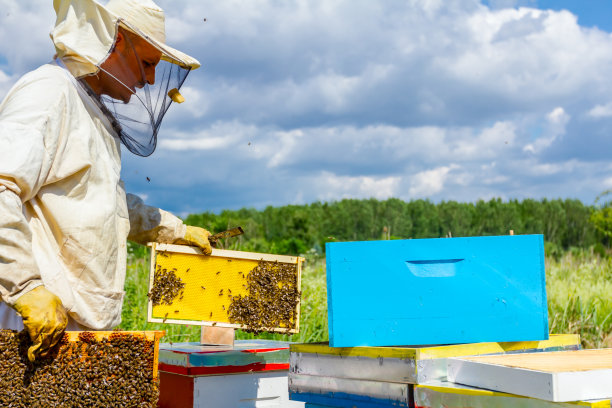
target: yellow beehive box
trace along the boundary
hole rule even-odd
[[[299,257],[217,249],[213,249],[211,256],[203,255],[200,249],[188,246],[164,244],[151,244],[148,316],[149,322],[199,325],[272,332],[295,333],[299,332],[299,320],[301,285],[301,270],[304,259]]]

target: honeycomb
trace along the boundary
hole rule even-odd
[[[38,359],[32,364],[27,357],[27,349],[32,343],[26,331],[0,330],[0,407],[136,407],[143,408],[156,406],[159,395],[159,382],[157,376],[157,357],[158,341],[164,332],[66,332],[63,338],[47,357]]]

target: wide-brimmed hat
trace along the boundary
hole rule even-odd
[[[56,24],[51,34],[58,57],[62,59],[74,76],[78,77],[96,73],[100,64],[106,59],[113,47],[119,25],[146,40],[161,51],[162,59],[178,65],[184,68],[194,69],[199,67],[200,63],[194,58],[171,47],[166,44],[165,27],[165,18],[163,10],[151,0],[110,0],[105,7],[93,0],[54,0],[54,6],[57,16]]]

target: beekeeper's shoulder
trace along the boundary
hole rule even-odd
[[[63,68],[53,63],[48,63],[38,68],[23,75],[9,92],[7,96],[17,92],[22,93],[26,92],[40,101],[56,101],[61,104],[61,101],[77,95],[74,81],[70,78],[70,74]]]

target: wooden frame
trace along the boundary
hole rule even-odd
[[[279,255],[260,253],[217,249],[213,248],[210,257],[228,258],[229,259],[255,261],[267,261],[291,264],[295,264],[297,268],[297,285],[301,293],[301,279],[302,265],[304,258],[295,256]],[[149,291],[153,286],[156,261],[158,252],[169,252],[178,254],[195,255],[204,255],[202,251],[198,248],[189,246],[166,244],[150,243],[151,250],[149,280]],[[245,328],[245,325],[209,320],[191,320],[166,318],[166,319],[153,317],[153,305],[151,299],[148,302],[148,322],[157,323],[164,323],[209,326],[219,328],[225,328],[238,329]],[[301,299],[299,299],[296,308],[295,328],[288,330],[282,327],[272,328],[263,328],[263,331],[294,334],[299,332],[299,326]]]

